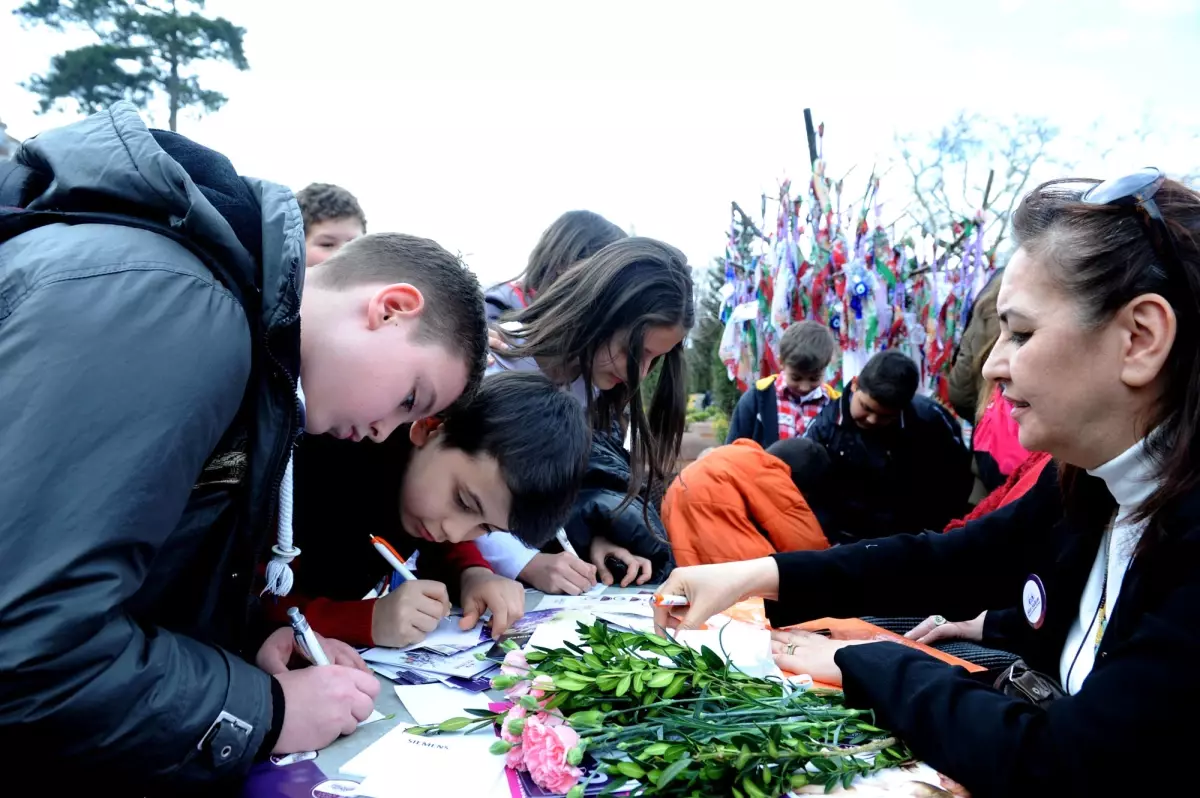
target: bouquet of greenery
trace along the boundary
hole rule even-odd
[[[585,647],[567,643],[564,649],[509,650],[501,674],[492,681],[514,704],[504,711],[467,710],[474,715],[409,729],[411,733],[432,734],[475,730],[489,724],[500,724],[500,736],[491,752],[505,756],[509,767],[526,771],[544,789],[577,798],[584,794],[581,764],[585,750],[610,773],[637,782],[630,795],[693,796],[732,796],[743,798],[777,796],[811,783],[825,786],[827,793],[839,785],[849,786],[856,776],[910,761],[908,749],[893,736],[872,724],[873,712],[845,708],[840,691],[796,690],[780,680],[750,676],[730,666],[727,660],[705,646],[699,652],[652,634],[618,631],[598,622],[577,627]],[[625,789],[619,778],[604,793]]]

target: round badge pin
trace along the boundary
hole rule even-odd
[[[1028,623],[1035,629],[1040,629],[1046,617],[1046,593],[1043,583],[1036,574],[1030,574],[1024,585],[1022,599],[1022,607]]]

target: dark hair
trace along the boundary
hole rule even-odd
[[[342,290],[368,284],[388,285],[398,283],[410,283],[423,294],[425,303],[418,334],[422,340],[434,342],[464,357],[468,366],[468,382],[462,398],[468,399],[477,388],[485,370],[487,358],[487,329],[482,291],[475,275],[458,259],[432,240],[396,233],[378,233],[361,237],[349,242],[323,263],[309,270],[304,280],[331,290]]]
[[[592,256],[609,244],[628,236],[623,230],[597,213],[584,210],[575,210],[564,213],[545,230],[532,251],[525,271],[517,280],[533,297],[542,292],[558,279],[567,269],[576,263]]]
[[[443,425],[443,444],[472,456],[484,453],[496,459],[512,497],[509,530],[528,545],[538,548],[547,543],[567,518],[586,472],[592,434],[576,399],[553,384],[549,379],[536,372],[508,372],[487,376],[472,398],[447,412]]]
[[[1175,181],[1166,180],[1153,197],[1167,224],[1182,266],[1161,262],[1134,209],[1080,203],[1082,192],[1096,180],[1057,180],[1043,184],[1026,196],[1013,216],[1013,232],[1019,246],[1047,267],[1052,277],[1078,305],[1082,322],[1098,328],[1113,318],[1119,310],[1140,295],[1157,294],[1169,302],[1176,316],[1176,337],[1164,367],[1165,387],[1151,418],[1134,420],[1157,434],[1147,440],[1148,451],[1155,462],[1161,485],[1140,507],[1135,518],[1151,522],[1141,542],[1142,548],[1165,535],[1159,514],[1200,482],[1200,450],[1193,445],[1200,431],[1200,205],[1200,194]],[[1063,485],[1074,484],[1079,468],[1063,465]]]
[[[910,358],[898,350],[890,349],[879,352],[870,358],[857,378],[858,388],[884,407],[891,410],[899,410],[909,406],[919,386],[919,372],[916,363]]]
[[[312,183],[295,195],[301,211],[306,235],[311,232],[312,225],[320,222],[333,219],[353,218],[359,221],[365,234],[367,227],[366,218],[356,198],[348,190],[332,184]]]
[[[631,479],[622,508],[634,499],[648,481],[652,493],[672,475],[682,440],[687,400],[683,343],[659,358],[659,377],[648,414],[644,411],[640,387],[644,335],[649,328],[678,325],[689,331],[695,321],[691,272],[684,255],[672,246],[653,239],[632,236],[610,244],[578,268],[571,269],[513,318],[520,327],[501,331],[511,345],[505,357],[533,357],[555,379],[565,383],[578,375],[583,379],[588,399],[588,412],[596,431],[608,432],[621,423],[628,408],[631,451]],[[624,382],[593,397],[591,370],[596,354],[617,335],[626,335],[627,369]]]
[[[822,323],[810,319],[791,324],[785,331],[780,340],[780,359],[784,367],[794,369],[802,373],[814,373],[824,371],[828,366],[834,354],[835,342],[832,332]]]
[[[815,441],[805,438],[789,438],[778,441],[766,449],[767,453],[781,460],[789,466],[793,482],[802,495],[807,497],[821,488],[831,466],[831,459],[825,447]]]

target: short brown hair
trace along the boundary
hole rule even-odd
[[[358,219],[365,234],[367,230],[367,222],[363,211],[354,195],[347,190],[332,184],[312,183],[295,195],[301,211],[306,235],[311,232],[312,225],[326,220],[347,218]]]
[[[477,278],[463,262],[432,240],[396,233],[377,233],[358,238],[348,243],[321,265],[310,270],[305,279],[330,290],[344,290],[361,285],[407,283],[418,289],[424,296],[426,304],[419,329],[420,339],[435,342],[465,357],[468,367],[468,382],[463,401],[469,400],[481,381],[486,366],[488,343],[483,294]]]
[[[824,371],[832,360],[835,346],[835,340],[829,328],[819,322],[811,320],[804,320],[790,325],[785,331],[780,342],[780,357],[783,366],[804,373],[814,373]]]

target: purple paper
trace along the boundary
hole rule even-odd
[[[337,798],[347,795],[357,787],[357,782],[346,779],[329,779],[313,759],[288,765],[280,766],[269,761],[259,764],[252,769],[243,785],[242,798],[324,798],[330,796]]]

